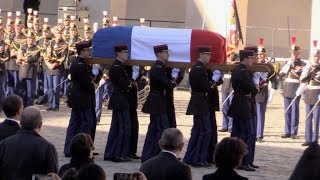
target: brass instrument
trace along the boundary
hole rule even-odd
[[[21,58],[23,57],[27,57],[34,56],[41,51],[38,49],[31,51],[30,51],[27,49],[24,53],[24,51],[20,49],[21,50],[18,50],[17,60],[17,64],[21,66],[25,65],[27,62]]]
[[[51,64],[55,63],[58,63],[56,64],[61,65],[65,59],[63,57],[59,58],[58,59],[58,54],[60,54],[64,51],[68,49],[68,45],[66,42],[64,45],[58,48],[59,47],[55,47],[53,48],[50,46],[47,48],[45,53],[44,60],[45,62],[49,62],[50,64],[47,64],[49,68],[49,69],[53,69],[55,67]]]

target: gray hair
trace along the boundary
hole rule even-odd
[[[166,150],[177,150],[179,147],[183,142],[183,136],[182,132],[178,129],[174,128],[169,128],[165,130],[164,130],[161,136],[161,138],[159,142],[161,147],[162,148]]]
[[[27,129],[32,130],[38,128],[40,128],[42,123],[42,114],[39,108],[35,106],[29,106],[24,109],[22,113],[20,123],[23,129]]]

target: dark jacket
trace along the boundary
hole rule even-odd
[[[232,86],[234,90],[234,96],[231,103],[228,113],[229,117],[239,117],[237,118],[242,119],[246,120],[251,118],[256,114],[254,101],[254,97],[257,93],[258,91],[253,81],[253,78],[252,73],[249,72],[244,64],[239,64],[234,70],[232,73],[231,78]]]
[[[143,172],[148,180],[190,180],[192,179],[191,175],[191,171],[189,166],[181,162],[172,154],[165,152],[161,152],[160,154],[155,157],[143,163],[140,168],[140,171]]]
[[[70,163],[65,164],[62,166],[61,167],[59,171],[59,175],[61,178],[63,174],[67,171],[72,168],[76,168],[74,169],[78,170],[83,166],[87,165],[88,164],[94,163],[93,159],[87,158],[83,158],[71,157],[70,162]]]
[[[16,134],[9,137],[1,141],[0,142],[0,180],[9,180],[18,179],[31,180],[32,174],[47,174],[52,172],[57,174],[58,168],[58,159],[56,150],[54,146],[38,134],[32,130],[19,129]]]
[[[113,87],[113,91],[111,96],[110,99],[108,109],[119,110],[125,109],[129,109],[129,91],[130,91],[132,87],[132,83],[131,79],[128,75],[125,68],[124,63],[116,59],[110,68],[109,72],[109,76]]]
[[[208,104],[209,112],[218,111],[219,111],[220,107],[219,104],[219,92],[217,86],[221,86],[219,85],[223,84],[223,81],[221,77],[220,78],[217,82],[214,82],[211,78],[213,74],[212,70],[207,69],[208,78],[209,82],[215,83],[214,84],[213,88],[209,88],[208,95]]]
[[[209,78],[205,68],[205,64],[201,61],[197,61],[191,69],[189,76],[190,83],[191,89],[191,95],[186,114],[189,115],[207,114],[209,113],[208,108],[208,94],[209,90],[213,87],[213,82],[209,80]]]
[[[169,90],[169,91],[173,89],[176,85],[177,84],[167,77],[166,68],[164,63],[158,60],[157,60],[152,67],[149,74],[150,74],[150,92],[144,105],[142,109],[142,112],[152,114],[159,114],[167,112],[166,95],[166,91]]]
[[[20,78],[35,79],[37,74],[37,69],[38,61],[40,57],[40,52],[36,45],[29,47],[27,45],[23,45],[25,46],[22,46],[22,51],[24,55],[28,58],[24,65],[21,65],[19,69],[19,76]]]
[[[236,171],[232,170],[222,170],[218,168],[214,173],[208,174],[203,176],[203,180],[247,180],[248,178],[238,175]]]
[[[15,134],[20,128],[19,124],[16,122],[9,120],[7,120],[7,119],[3,121],[0,125],[0,141],[6,138]]]
[[[77,109],[82,108],[90,108],[95,106],[95,101],[94,84],[92,83],[93,77],[90,66],[87,65],[82,57],[78,56],[75,61],[71,66],[71,79],[72,85],[70,98],[69,107]]]

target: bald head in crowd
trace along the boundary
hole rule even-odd
[[[160,140],[159,141],[160,148],[163,150],[173,151],[174,152],[179,151],[177,152],[181,151],[184,145],[183,139],[183,135],[181,131],[179,129],[173,128],[169,128],[164,131],[163,132]]]
[[[24,109],[22,113],[20,122],[21,126],[23,129],[34,130],[40,130],[42,125],[42,114],[39,108],[35,106],[29,106]]]

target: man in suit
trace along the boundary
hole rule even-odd
[[[139,170],[144,173],[147,179],[154,180],[168,180],[172,179],[177,180],[192,180],[190,167],[183,163],[178,160],[178,157],[182,150],[184,145],[182,132],[178,129],[174,128],[169,128],[164,130],[159,141],[159,145],[161,149],[161,151],[157,156],[150,159],[142,164]]]
[[[191,136],[188,144],[187,151],[183,160],[185,163],[195,167],[207,167],[213,165],[206,162],[209,158],[208,157],[209,152],[208,151],[210,143],[212,136],[212,132],[211,121],[209,117],[208,92],[215,87],[215,83],[210,79],[213,77],[208,77],[205,66],[208,64],[211,58],[211,47],[205,46],[199,46],[198,49],[199,58],[191,69],[189,76],[190,83],[192,91],[186,114],[189,115],[193,115],[193,126],[191,132]]]
[[[169,59],[168,47],[167,43],[162,45],[154,46],[154,52],[157,58],[157,60],[152,67],[150,71],[150,92],[144,105],[141,112],[150,114],[150,122],[146,136],[142,153],[141,161],[143,162],[157,155],[161,151],[157,144],[161,136],[161,134],[165,129],[169,127],[167,112],[166,101],[166,93],[167,89],[172,89],[176,86],[176,82],[173,81],[167,77],[165,64],[167,63]]]
[[[124,63],[128,60],[128,45],[115,45],[114,50],[116,55],[116,59],[112,65],[109,71],[109,76],[111,81],[114,88],[110,99],[108,109],[112,109],[112,120],[107,142],[105,150],[104,159],[109,161],[118,162],[131,161],[131,158],[128,157],[129,155],[131,139],[131,122],[129,108],[129,93],[132,88],[131,76],[130,78],[126,71]]]
[[[66,135],[66,139],[64,148],[64,152],[65,156],[70,157],[70,144],[72,139],[76,134],[81,133],[86,133],[90,135],[93,141],[94,139],[96,127],[96,117],[94,108],[95,104],[93,77],[90,66],[86,64],[86,60],[90,55],[90,49],[91,45],[88,41],[84,41],[76,44],[76,49],[78,56],[74,62],[71,66],[71,80],[73,84],[69,101],[68,105],[71,109],[71,115]]]
[[[0,142],[0,179],[22,179],[31,180],[33,174],[47,174],[52,172],[57,174],[58,168],[58,159],[56,150],[54,146],[49,142],[39,135],[42,125],[42,115],[40,109],[34,106],[29,106],[22,111],[20,122],[22,129],[18,130],[16,134],[9,137],[1,141]]]
[[[242,140],[247,144],[248,148],[248,152],[244,158],[240,169],[248,171],[254,171],[257,166],[253,165],[256,137],[256,127],[255,120],[256,112],[254,100],[254,96],[258,93],[259,87],[254,84],[253,79],[253,75],[248,71],[248,67],[252,66],[254,59],[255,61],[254,51],[248,50],[240,50],[240,63],[233,71],[231,77],[232,86],[234,90],[234,96],[231,105],[229,109],[228,115],[233,118],[233,125],[232,130],[231,137],[237,137]]]
[[[22,100],[19,96],[15,95],[8,95],[3,102],[3,106],[2,108],[7,118],[0,124],[0,141],[10,136],[15,134],[20,128],[19,122],[21,113],[23,109],[23,104]]]

